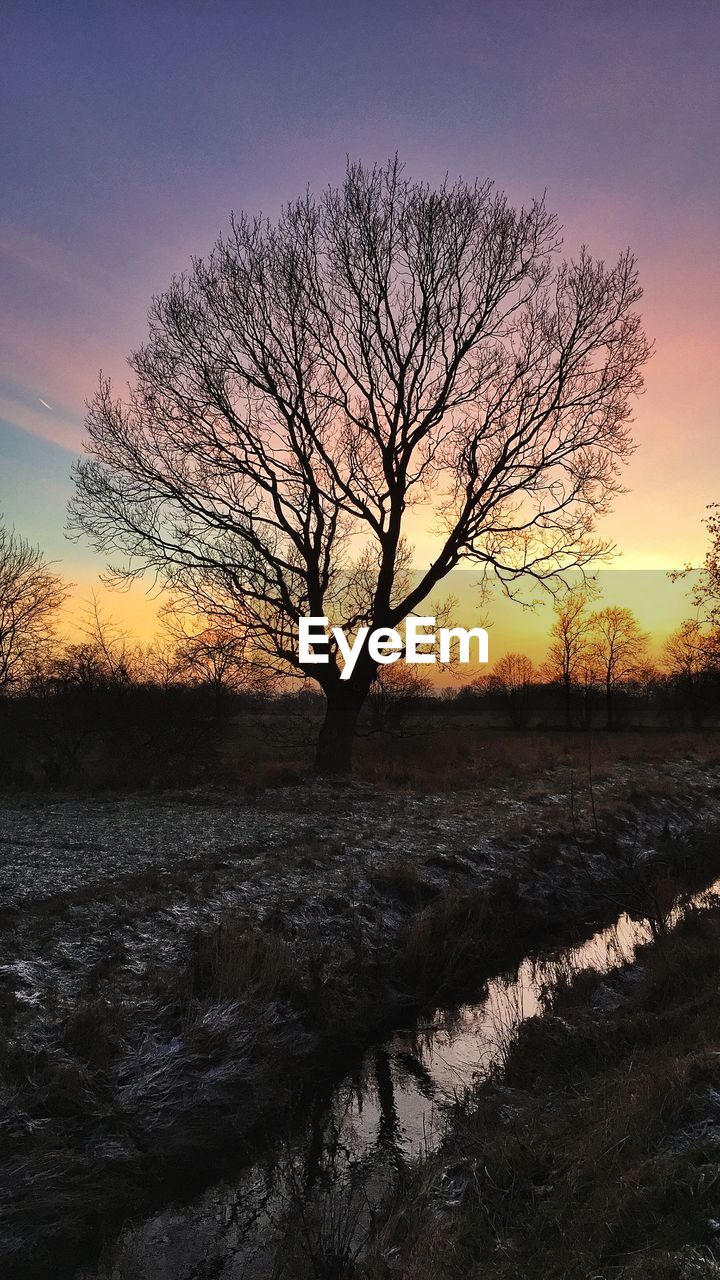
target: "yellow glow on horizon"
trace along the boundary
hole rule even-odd
[[[442,600],[444,588],[459,601],[451,619],[454,625],[469,626],[484,625],[489,632],[490,666],[508,651],[522,652],[538,665],[545,659],[549,645],[549,634],[553,619],[551,597],[540,594],[531,608],[507,599],[496,587],[486,602],[481,602],[477,574],[465,571],[440,585],[431,599]],[[601,578],[601,596],[589,606],[591,610],[613,605],[630,608],[650,638],[650,659],[658,662],[667,636],[678,627],[683,619],[693,616],[688,583],[671,583],[663,566],[658,566],[651,557],[628,557],[617,569],[625,572],[606,571]],[[96,576],[79,579],[65,608],[61,631],[64,639],[74,643],[83,637],[83,625],[95,596],[98,601],[101,614],[111,628],[124,632],[131,644],[150,645],[159,633],[158,613],[163,597],[155,590],[151,592],[141,583],[134,583],[126,590],[111,589]],[[435,672],[434,684],[456,686],[473,679],[481,668],[469,666],[450,673]]]
[[[111,589],[97,575],[79,579],[77,575],[64,610],[61,631],[70,642],[78,641],[83,635],[84,622],[93,603],[93,598],[97,599],[101,615],[110,625],[126,633],[130,641],[145,645],[151,643],[158,631],[158,611],[161,600],[156,591],[151,594],[141,583],[133,583],[127,590]]]

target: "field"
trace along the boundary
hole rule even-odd
[[[6,1032],[0,1056],[4,1106],[0,1182],[3,1275],[34,1277],[73,1275],[126,1221],[192,1195],[282,1141],[302,1091],[338,1077],[367,1047],[428,1010],[476,998],[484,982],[536,949],[582,937],[625,911],[648,920],[655,936],[664,936],[675,902],[720,875],[718,747],[711,735],[494,734],[468,727],[448,744],[440,735],[409,735],[392,756],[380,738],[362,742],[356,779],[341,787],[314,781],[287,762],[257,757],[242,786],[226,788],[6,791],[0,812],[1,873],[0,997]]]

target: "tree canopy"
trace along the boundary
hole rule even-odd
[[[88,414],[87,458],[77,466],[72,521],[127,574],[152,572],[206,613],[240,618],[267,660],[298,672],[295,637],[299,616],[327,616],[344,628],[398,626],[461,561],[492,571],[508,589],[527,575],[540,580],[592,561],[606,546],[594,529],[620,487],[620,468],[631,452],[630,412],[649,350],[636,307],[641,294],[633,255],[626,250],[611,267],[583,252],[573,261],[561,258],[559,224],[542,199],[516,210],[488,181],[444,183],[437,189],[409,180],[397,159],[380,168],[349,164],[343,185],[285,206],[277,222],[239,215],[206,260],[198,259],[152,305],[148,340],[130,359],[134,380],[124,401],[103,377]],[[308,670],[329,698],[325,759],[349,761],[348,749],[338,750],[376,672],[367,657],[356,669],[350,690],[340,685],[337,662]],[[430,566],[413,576],[407,513],[419,503],[431,506],[437,546]]]

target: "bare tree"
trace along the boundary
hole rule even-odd
[[[248,691],[266,692],[270,688],[272,674],[263,663],[258,662],[253,650],[253,637],[251,628],[231,623],[221,614],[219,619],[196,613],[182,601],[170,600],[163,607],[160,614],[163,629],[173,648],[175,673],[179,679],[206,686],[213,692],[218,713],[223,707],[229,692]]]
[[[74,685],[92,691],[113,689],[119,691],[141,682],[145,675],[145,654],[140,646],[132,642],[129,634],[104,609],[97,593],[93,592],[85,606],[79,622],[79,629],[82,639],[65,645],[54,665],[55,678],[62,684]]]
[[[511,723],[517,728],[526,726],[530,708],[530,693],[532,684],[537,674],[531,660],[524,654],[516,652],[508,652],[495,663],[491,672],[475,682],[476,686],[501,695],[506,705]]]
[[[66,599],[69,588],[51,568],[40,549],[0,524],[0,693],[17,688],[46,665],[53,644],[58,613]]]
[[[678,629],[669,636],[663,648],[664,665],[670,675],[680,680],[688,687],[694,686],[707,665],[707,657],[708,637],[700,622],[694,618],[683,622]]]
[[[535,674],[533,663],[527,656],[521,653],[509,652],[497,661],[487,679],[488,686],[507,694],[524,693],[529,689]]]
[[[708,682],[720,669],[720,627],[708,625],[695,618],[686,620],[668,638],[663,649],[663,665],[670,678],[684,715],[689,714],[693,726],[700,727],[708,710]]]
[[[615,606],[609,606],[592,615],[592,637],[590,652],[589,670],[596,669],[605,689],[607,728],[614,728],[614,694],[619,685],[636,677],[645,666],[649,637],[641,629],[631,610]]]
[[[349,164],[343,185],[316,198],[310,192],[284,209],[276,224],[240,215],[206,261],[199,260],[152,304],[148,342],[130,358],[135,382],[123,403],[103,378],[87,418],[89,458],[78,465],[70,522],[101,550],[122,558],[115,570],[123,575],[152,571],[172,588],[250,623],[269,661],[319,682],[328,702],[315,760],[321,769],[348,769],[354,726],[377,669],[366,647],[348,682],[334,649],[326,666],[300,665],[295,644],[302,615],[325,616],[351,634],[361,627],[397,627],[462,560],[490,569],[509,590],[525,576],[546,582],[567,567],[587,564],[607,546],[594,535],[595,518],[608,510],[631,446],[628,418],[649,350],[635,307],[641,294],[631,252],[609,267],[582,252],[576,261],[561,261],[558,222],[540,199],[517,211],[487,182],[444,184],[437,190],[408,181],[397,159],[378,169]],[[431,502],[438,538],[432,564],[409,580],[408,511]]]
[[[432,683],[430,679],[418,674],[416,669],[403,663],[397,664],[381,666],[370,689],[368,699],[372,715],[372,727],[374,731],[398,726],[405,710],[419,700],[432,696]]]
[[[147,681],[167,693],[182,681],[182,675],[178,665],[176,645],[170,636],[166,633],[155,636],[146,651],[144,664]]]
[[[545,672],[550,681],[561,683],[564,693],[566,727],[571,728],[573,723],[572,706],[573,688],[584,684],[588,661],[592,623],[587,610],[590,593],[589,585],[580,585],[560,594],[555,600],[554,609],[555,618],[551,630],[551,642],[545,665]]]
[[[688,564],[681,570],[672,572],[668,575],[673,581],[691,574],[695,575],[691,593],[692,600],[702,621],[708,624],[715,630],[720,630],[720,503],[710,503],[707,507],[709,514],[703,521],[708,531],[710,542],[702,568],[698,571]]]
[[[706,554],[700,581],[696,590],[697,601],[703,608],[708,621],[716,628],[720,628],[720,504],[714,503],[708,506],[710,514],[704,521],[710,537],[710,544]]]

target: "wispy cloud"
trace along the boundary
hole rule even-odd
[[[31,434],[75,453],[80,452],[82,440],[82,419],[80,415],[76,416],[66,409],[55,409],[38,397],[35,403],[31,402],[0,392],[0,419]],[[43,412],[36,408],[37,401],[45,407]],[[52,413],[52,420],[48,418],[47,409]]]

